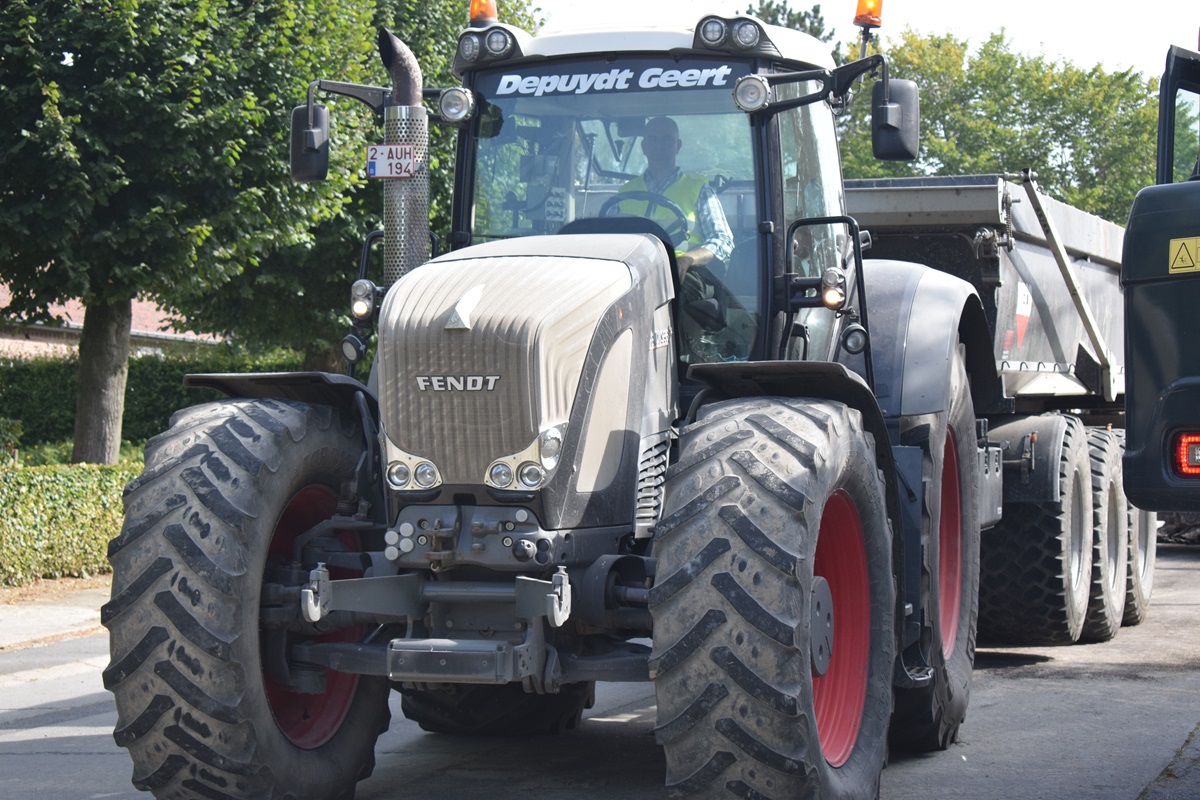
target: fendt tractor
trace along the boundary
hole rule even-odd
[[[188,376],[187,385],[218,390],[229,398],[184,410],[146,448],[145,473],[127,487],[125,527],[112,543],[111,664],[103,675],[120,712],[114,737],[133,757],[133,784],[162,798],[347,798],[370,772],[395,689],[405,716],[430,732],[477,735],[557,734],[579,725],[599,681],[652,681],[668,790],[677,797],[876,798],[889,747],[930,752],[952,744],[967,711],[976,642],[1043,644],[1106,640],[1147,613],[1154,546],[1121,491],[1123,378],[1119,270],[1122,229],[1040,195],[1032,174],[842,183],[835,126],[864,76],[876,75],[869,99],[875,157],[912,160],[918,152],[918,91],[865,46],[879,19],[860,7],[864,57],[838,68],[818,39],[746,16],[703,15],[691,27],[529,35],[480,4],[453,57],[462,86],[426,90],[412,53],[385,29],[378,38],[389,87],[315,81],[292,116],[291,167],[297,181],[321,180],[329,169],[330,119],[317,94],[357,98],[383,119],[382,143],[367,147],[365,174],[383,185],[383,231],[369,235],[350,294],[355,328],[342,347],[352,365],[376,349],[366,380],[326,373]],[[428,229],[429,123],[457,127],[451,230],[435,240]]]
[[[1130,362],[1127,393],[1128,445],[1124,465],[1126,493],[1137,506],[1164,512],[1200,512],[1200,345],[1200,187],[1200,54],[1175,45],[1169,49],[1160,90],[1156,184],[1139,192],[1132,207],[1124,249],[1122,280],[1125,292],[1127,354]]]

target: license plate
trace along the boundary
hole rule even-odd
[[[415,177],[417,167],[416,146],[412,144],[384,144],[380,145],[367,145],[367,174],[369,178],[410,178]]]

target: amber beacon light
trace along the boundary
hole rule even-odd
[[[877,28],[881,26],[881,12],[882,0],[859,0],[856,13],[854,20],[854,25],[866,28]]]
[[[1184,477],[1200,477],[1200,433],[1190,432],[1176,436],[1175,443],[1173,465],[1177,474]]]
[[[498,21],[498,14],[496,0],[471,0],[470,9],[470,27],[474,27],[479,28],[488,26]]]

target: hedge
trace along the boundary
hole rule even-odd
[[[138,465],[99,466],[95,465],[68,466],[18,467],[0,468],[0,540],[0,585],[21,585],[40,578],[81,577],[108,571],[107,544],[119,532],[123,518],[122,494],[124,485],[141,473]]]
[[[187,355],[145,356],[131,360],[126,392],[122,438],[131,441],[143,441],[165,430],[174,411],[216,398],[216,393],[207,390],[185,389],[181,386],[183,375],[194,373],[297,371],[301,368],[302,356],[282,350],[254,357],[225,347],[212,347]],[[74,433],[75,394],[78,364],[76,358],[61,359],[12,360],[0,362],[0,406],[4,417],[19,421],[23,432],[19,440],[23,446],[70,440]]]

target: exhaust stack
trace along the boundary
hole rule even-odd
[[[411,176],[384,180],[384,285],[389,286],[410,270],[424,263],[430,257],[429,211],[429,175],[428,118],[422,100],[423,81],[421,70],[411,50],[388,30],[381,27],[378,39],[381,58],[391,78],[392,90],[384,109],[385,143],[411,146],[414,165]]]

